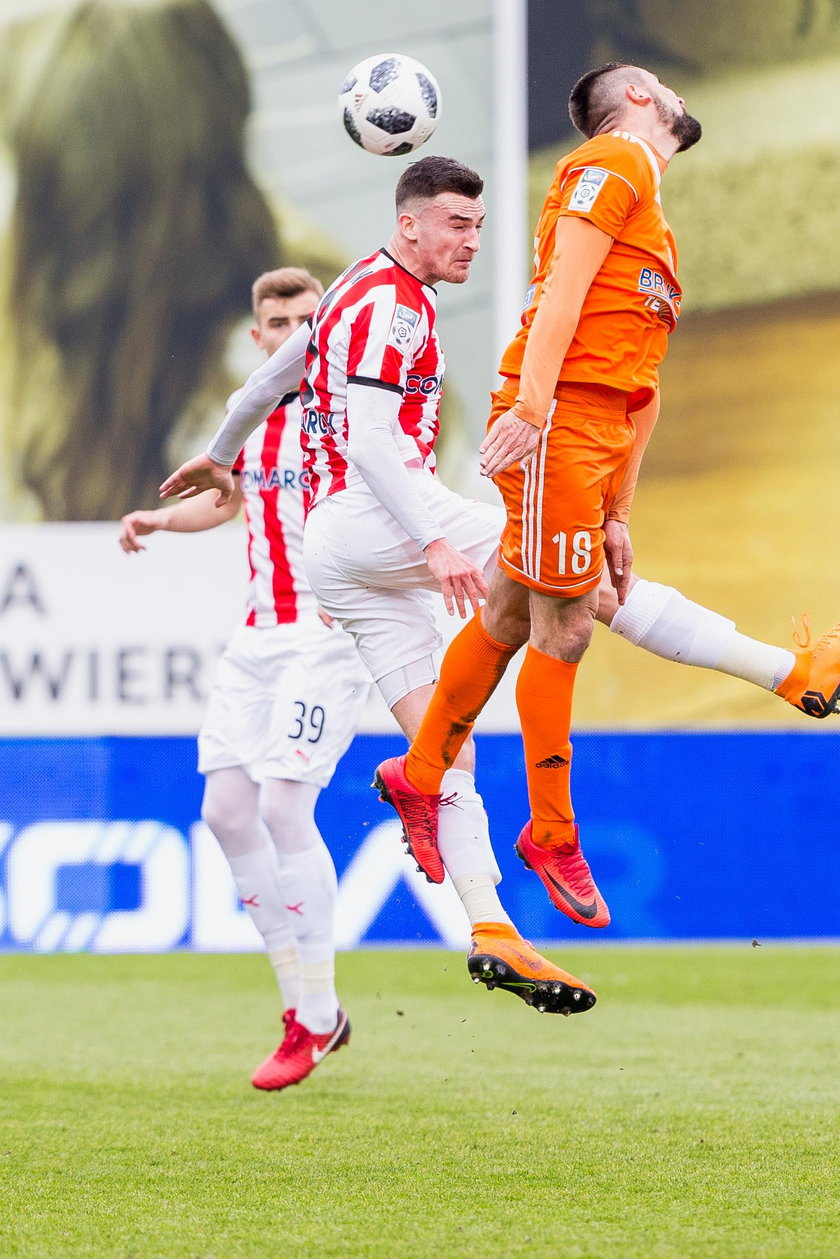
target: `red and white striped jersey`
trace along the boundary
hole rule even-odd
[[[303,411],[301,434],[310,506],[362,479],[348,458],[347,384],[356,382],[399,392],[402,397],[396,441],[405,466],[434,469],[444,368],[443,355],[435,329],[435,291],[396,262],[383,248],[352,265],[332,284],[315,311],[301,394]]]
[[[234,464],[243,496],[248,530],[249,575],[247,625],[263,628],[297,621],[304,612],[312,612],[316,607],[316,599],[308,584],[303,567],[302,547],[306,475],[303,471],[300,438],[301,407],[298,394],[292,394],[283,399],[275,411],[252,433]]]

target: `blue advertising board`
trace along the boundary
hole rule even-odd
[[[584,733],[575,740],[574,787],[585,850],[613,914],[613,924],[596,938],[645,939],[840,937],[840,863],[833,789],[840,736],[781,733]],[[223,859],[200,819],[202,780],[195,770],[195,739],[177,736],[2,740],[0,750],[0,948],[7,950],[161,951],[176,948],[216,950],[257,948],[259,941],[238,901]],[[400,745],[392,736],[359,735],[318,803],[318,822],[334,856],[339,875],[338,939],[342,947],[386,942],[462,944],[467,934],[453,891],[427,885],[401,853],[398,823],[369,786],[374,765]],[[539,882],[514,856],[513,843],[527,813],[521,742],[514,734],[478,737],[478,783],[486,803],[503,879],[500,894],[521,931],[532,938],[582,941],[596,936],[553,910]]]

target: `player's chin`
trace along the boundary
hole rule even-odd
[[[454,263],[446,277],[448,282],[457,284],[465,282],[469,278],[471,266],[471,260],[467,261],[459,262]]]

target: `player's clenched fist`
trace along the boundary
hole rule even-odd
[[[447,611],[452,616],[456,607],[461,618],[466,619],[468,602],[476,612],[487,593],[487,587],[482,572],[464,555],[451,546],[445,539],[438,539],[429,544],[425,549],[424,553],[429,569],[440,585]]]

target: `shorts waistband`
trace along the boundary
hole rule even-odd
[[[631,396],[629,392],[596,382],[578,382],[560,381],[553,395],[557,402],[576,409],[601,411],[626,416]],[[506,377],[501,387],[502,396],[515,399],[519,391],[520,381],[519,377]]]
[[[562,381],[558,384],[554,396],[558,403],[579,407],[609,411],[626,415],[630,394],[626,391],[597,383],[571,382]]]

